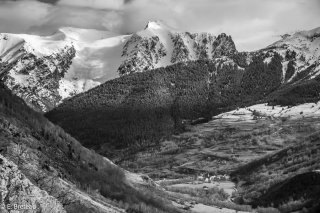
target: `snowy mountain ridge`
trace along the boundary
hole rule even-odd
[[[123,75],[167,66],[176,63],[204,59],[212,59],[223,56],[228,56],[237,52],[235,45],[231,37],[223,33],[217,36],[217,37],[209,33],[197,33],[181,32],[169,27],[160,21],[148,22],[144,30],[138,32],[132,35],[130,39],[126,43],[122,55],[122,63],[119,68],[120,75]]]
[[[273,52],[277,52],[282,58],[283,78],[283,82],[292,82],[295,77],[303,77],[303,79],[310,79],[314,78],[320,74],[320,27],[312,30],[307,31],[303,31],[297,32],[292,35],[288,35],[288,34],[278,41],[259,51],[264,53],[266,57],[265,62],[269,62],[273,56]]]
[[[119,35],[113,32],[90,29],[81,29],[68,27],[59,29],[54,35],[43,37],[34,35],[18,34],[0,34],[0,78],[13,92],[24,99],[34,109],[45,112],[60,104],[63,100],[88,90],[110,80],[120,76],[167,66],[181,62],[200,60],[212,60],[217,61],[217,67],[228,66],[236,66],[241,70],[250,64],[254,55],[262,55],[265,63],[269,63],[276,53],[282,57],[282,83],[292,82],[296,79],[310,79],[320,74],[320,67],[319,63],[320,55],[320,28],[284,36],[281,40],[261,50],[244,53],[238,53],[231,37],[223,33],[216,36],[209,33],[196,33],[182,32],[172,28],[160,21],[150,21],[144,29],[131,35]],[[237,57],[241,59],[235,61]]]
[[[100,31],[92,29],[62,28],[52,36],[43,37],[34,35],[18,34],[0,34],[0,40],[1,78],[5,84],[9,88],[16,94],[21,97],[31,106],[39,111],[47,111],[55,107],[65,99],[86,91],[106,81],[123,75],[152,69],[167,66],[175,63],[201,59],[211,59],[218,56],[231,54],[236,51],[235,46],[230,36],[222,34],[217,37],[207,33],[196,33],[180,32],[159,21],[148,22],[145,29],[131,35],[120,35],[107,31]]]
[[[58,91],[59,87],[58,82],[70,67],[72,59],[76,53],[72,43],[52,42],[47,38],[40,40],[36,36],[24,35],[0,34],[1,48],[0,47],[1,62],[0,73],[4,84],[16,94],[21,97],[31,106],[40,110],[45,110],[61,100]]]
[[[61,28],[58,32],[51,36],[43,37],[34,35],[16,34],[0,34],[0,76],[5,85],[9,88],[16,94],[21,97],[31,106],[39,111],[46,111],[53,108],[64,99],[92,88],[108,80],[118,76],[116,71],[120,61],[120,54],[127,35],[118,35],[113,32],[71,28]]]

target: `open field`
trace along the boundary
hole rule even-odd
[[[115,159],[116,163],[127,168],[132,171],[145,173],[155,179],[170,178],[181,178],[183,177],[194,178],[196,174],[203,172],[214,174],[229,174],[241,165],[259,157],[278,151],[288,146],[293,144],[298,140],[314,132],[320,128],[317,117],[302,117],[298,118],[274,117],[267,114],[262,114],[258,116],[254,115],[254,109],[250,110],[236,110],[228,113],[220,114],[207,123],[187,127],[187,131],[177,135],[172,136],[169,140],[163,140],[159,147],[155,147],[128,157],[127,159]]]
[[[209,206],[201,204],[196,204],[192,210],[192,212],[199,213],[214,213],[212,212],[217,213],[247,213],[244,211],[238,211],[226,208],[222,208],[211,206]]]
[[[182,203],[183,208],[191,209],[195,212],[234,212],[235,210],[251,212],[252,208],[242,204],[251,204],[254,200],[255,187],[260,190],[264,179],[269,187],[273,180],[282,181],[304,171],[299,169],[302,165],[295,161],[290,164],[290,168],[286,169],[280,165],[289,157],[281,158],[279,166],[273,169],[276,165],[263,164],[259,165],[256,170],[252,170],[253,177],[249,171],[246,177],[246,166],[250,168],[252,163],[262,161],[269,156],[278,156],[277,153],[287,152],[290,147],[302,146],[308,136],[320,130],[319,115],[319,104],[307,104],[290,108],[277,106],[273,107],[261,104],[217,115],[207,123],[187,126],[187,131],[173,136],[169,139],[162,141],[159,147],[153,147],[123,160],[116,162],[134,172],[141,172],[147,174],[151,177],[170,194],[172,200]],[[196,181],[200,175],[215,176],[231,175],[232,181],[216,181],[209,183]],[[310,169],[320,169],[317,163],[308,162]],[[279,211],[272,208],[268,209],[261,208],[258,212]],[[239,202],[239,198],[243,196],[249,199],[240,201],[241,206],[230,201]],[[201,192],[209,188],[211,194],[207,196]],[[282,178],[278,179],[281,172],[285,172]],[[302,111],[297,115],[296,111]]]

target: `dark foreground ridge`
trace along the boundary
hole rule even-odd
[[[0,86],[0,157],[1,179],[6,182],[4,191],[6,195],[1,204],[7,205],[11,203],[27,202],[36,205],[37,209],[42,212],[115,212],[121,212],[139,210],[143,212],[178,212],[154,186],[140,184],[128,179],[128,173],[107,159],[84,147],[72,137],[38,113],[28,107],[23,100],[13,95],[4,86]],[[28,180],[22,181],[14,178],[20,177]]]

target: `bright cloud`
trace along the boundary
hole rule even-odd
[[[58,3],[58,5],[65,5],[69,6],[82,7],[100,9],[121,9],[121,8],[124,4],[125,3],[124,0],[60,0]]]
[[[0,32],[48,34],[55,32],[59,27],[69,26],[83,28],[91,28],[103,30],[109,30],[121,33],[131,33],[142,29],[149,20],[154,20],[161,19],[169,25],[173,27],[184,31],[199,32],[210,32],[216,34],[223,32],[232,35],[239,50],[252,50],[262,48],[279,38],[278,36],[285,33],[300,30],[308,30],[320,26],[320,0],[37,0],[17,0],[19,1],[0,0]]]

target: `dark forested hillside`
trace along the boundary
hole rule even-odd
[[[85,93],[66,101],[58,107],[46,114],[48,118],[62,127],[86,146],[92,148],[105,155],[111,157],[114,149],[130,147],[131,151],[154,145],[160,140],[183,128],[183,120],[187,119],[192,120],[200,117],[209,118],[214,114],[237,106],[253,104],[261,100],[280,86],[282,75],[280,57],[276,55],[269,64],[264,63],[262,57],[256,57],[249,66],[242,68],[233,61],[241,61],[242,55],[238,55],[237,60],[219,58],[211,61],[201,61],[182,63],[142,73],[137,73],[112,80]]]
[[[316,78],[310,80],[304,81],[299,81],[295,83],[287,85],[285,85],[281,87],[277,90],[273,92],[269,95],[266,98],[270,104],[276,105],[277,104],[285,106],[291,106],[304,103],[308,103],[315,102],[319,101],[320,97],[320,78],[316,76]]]
[[[292,145],[278,151],[264,156],[238,168],[232,173],[233,178],[243,181],[240,185],[242,189],[240,193],[243,202],[252,204],[255,206],[272,206],[278,208],[283,212],[294,212],[303,209],[307,212],[318,212],[320,199],[320,181],[319,162],[320,132],[317,131],[306,137],[291,142]]]
[[[0,84],[0,161],[1,175],[4,175],[5,187],[6,198],[12,202],[23,202],[35,204],[38,210],[42,212],[82,212],[125,212],[124,208],[139,209],[143,204],[144,208],[143,212],[178,212],[166,200],[162,199],[154,192],[155,188],[149,186],[141,192],[139,187],[145,187],[126,178],[126,172],[105,158],[86,148],[60,128],[53,124],[44,117],[27,106],[22,99],[12,95],[10,91]],[[26,179],[20,183],[18,179],[10,179],[10,175],[21,177]],[[1,200],[1,205],[6,204]],[[31,195],[30,188],[33,194]]]
[[[191,119],[201,117],[202,118],[206,104],[208,104],[209,74],[213,72],[213,64],[205,61],[201,61],[196,63],[180,64],[143,73],[138,73],[116,79],[108,82],[83,94],[77,96],[67,101],[46,115],[50,119],[60,125],[77,138],[84,144],[89,147],[93,147],[97,150],[112,150],[112,148],[122,148],[130,146],[137,148],[146,146],[154,143],[163,137],[168,136],[181,127],[181,118],[187,118]]]
[[[241,87],[242,96],[247,100],[256,99],[262,99],[268,94],[276,89],[281,85],[282,71],[281,58],[277,53],[272,59],[270,63],[264,63],[262,58],[259,56],[255,57],[252,62],[247,68],[242,80]]]

